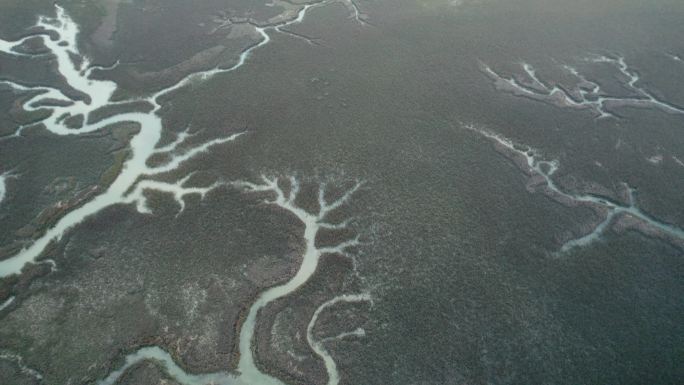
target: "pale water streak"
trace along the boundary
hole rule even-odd
[[[6,196],[7,192],[7,185],[6,183],[8,178],[10,174],[8,173],[2,173],[4,174],[0,174],[0,203],[1,205]]]
[[[15,298],[16,297],[12,296],[7,299],[1,304],[0,305],[0,311],[4,310],[4,309],[9,307],[15,300]]]

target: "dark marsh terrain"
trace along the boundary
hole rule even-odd
[[[349,223],[346,228],[322,229],[314,234],[317,251],[358,239],[349,249],[322,253],[314,274],[294,291],[269,303],[258,314],[251,350],[258,369],[288,384],[330,384],[332,376],[314,342],[320,342],[335,361],[341,385],[541,384],[677,384],[684,378],[684,193],[684,3],[676,0],[610,0],[588,1],[530,0],[333,0],[308,8],[301,22],[268,31],[270,42],[253,50],[237,70],[196,79],[158,98],[157,114],[163,125],[159,148],[172,143],[182,131],[193,133],[178,147],[182,150],[243,131],[233,142],[215,145],[174,169],[150,179],[173,183],[191,174],[187,186],[217,186],[203,195],[183,195],[184,209],[169,191],[151,188],[144,192],[151,213],[141,213],[134,202],[118,202],[84,218],[18,274],[0,277],[0,384],[97,384],[125,363],[126,357],[147,346],[161,347],[186,373],[236,372],[240,359],[239,336],[250,309],[264,290],[286,284],[298,273],[306,248],[305,226],[291,210],[264,202],[280,191],[293,192],[292,175],[301,185],[293,205],[313,213],[320,208],[319,184],[327,185],[324,202],[333,202],[360,182],[352,197],[326,217],[330,224]],[[92,76],[117,83],[112,101],[133,101],[93,112],[107,117],[133,110],[153,114],[150,102],[137,100],[181,82],[188,74],[234,66],[244,52],[264,40],[257,30],[296,18],[306,1],[203,0],[57,1],[79,27],[79,53],[105,68]],[[73,210],[87,204],[108,189],[134,152],[129,143],[141,130],[128,121],[88,133],[59,136],[41,125],[46,111],[27,111],[23,103],[33,95],[0,83],[0,175],[5,175],[6,195],[0,202],[0,260],[10,260]],[[0,79],[24,84],[55,87],[74,100],[88,98],[69,84],[39,39],[30,39],[19,49],[28,56],[0,51]],[[0,1],[0,39],[14,41],[34,32],[38,15],[55,16],[52,1]],[[155,360],[141,360],[117,378],[115,384],[191,384]],[[245,192],[235,181],[259,182],[260,174],[277,178],[280,190]],[[609,97],[604,118],[591,106],[575,106],[583,90],[590,102]],[[345,293],[365,293],[372,299],[320,307]],[[547,164],[536,171],[524,162],[524,155],[558,165],[554,173]],[[620,212],[600,227],[610,212],[634,205],[643,216]],[[149,165],[163,165],[175,155],[161,153],[146,160]],[[596,233],[590,242],[561,252],[566,243]],[[483,69],[488,67],[503,79],[500,83]],[[586,195],[609,203],[582,202]]]

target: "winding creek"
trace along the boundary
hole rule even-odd
[[[246,383],[267,385],[276,384],[282,384],[279,380],[265,375],[256,369],[253,356],[242,348],[250,346],[254,337],[255,325],[258,312],[268,304],[291,293],[310,279],[315,272],[321,256],[327,253],[333,253],[346,254],[346,248],[358,245],[358,238],[343,242],[333,247],[318,248],[315,244],[316,235],[321,228],[344,228],[346,224],[332,224],[324,222],[327,214],[335,210],[347,202],[353,193],[359,188],[360,184],[356,184],[353,188],[331,203],[324,201],[325,186],[319,186],[319,210],[317,214],[312,214],[296,205],[295,200],[300,187],[296,179],[290,177],[290,192],[286,195],[278,184],[278,179],[262,177],[262,183],[258,184],[240,181],[237,185],[250,192],[267,192],[275,194],[275,199],[267,202],[278,206],[296,217],[305,225],[304,232],[305,248],[301,265],[295,276],[285,284],[268,289],[260,295],[250,309],[240,332],[240,357],[238,369]],[[324,350],[318,349],[316,343],[309,340],[311,347],[325,362],[330,385],[336,384],[339,376],[335,367],[328,364],[332,359]],[[315,313],[312,319],[314,323],[318,313]]]
[[[654,218],[641,210],[636,204],[635,191],[625,184],[629,197],[629,203],[626,205],[615,202],[599,196],[588,194],[572,194],[564,191],[553,181],[553,176],[559,167],[558,161],[542,159],[538,150],[523,145],[519,147],[511,140],[500,135],[469,124],[466,128],[493,141],[504,149],[508,157],[522,159],[525,165],[525,171],[543,178],[543,185],[548,189],[546,193],[553,198],[558,198],[576,204],[587,204],[591,206],[607,210],[607,214],[603,221],[587,234],[581,237],[569,240],[561,246],[561,252],[566,252],[576,247],[586,246],[599,239],[605,230],[609,228],[615,218],[620,214],[629,215],[645,225],[656,231],[657,234],[665,238],[684,241],[684,230],[676,226],[665,223]]]
[[[50,243],[59,240],[70,229],[107,207],[117,204],[134,204],[144,213],[144,189],[154,189],[172,194],[181,206],[184,195],[199,193],[194,189],[184,187],[183,183],[148,182],[144,179],[176,170],[184,163],[215,145],[231,142],[240,137],[240,133],[212,140],[183,152],[176,151],[187,135],[181,134],[178,140],[168,146],[158,147],[164,127],[159,112],[161,106],[159,98],[198,80],[205,80],[217,75],[231,72],[242,67],[253,52],[271,41],[268,32],[302,22],[310,9],[329,2],[305,4],[292,19],[264,27],[252,26],[262,39],[243,51],[235,64],[227,68],[215,68],[190,74],[174,84],[142,99],[153,105],[154,109],[150,113],[132,112],[120,113],[96,122],[91,122],[90,114],[104,107],[127,104],[133,100],[115,102],[111,100],[117,88],[116,82],[93,79],[91,74],[100,67],[90,67],[88,59],[79,52],[77,40],[79,28],[60,6],[56,6],[56,18],[40,17],[36,25],[37,30],[45,31],[13,42],[0,39],[0,50],[11,55],[27,55],[16,50],[30,38],[39,37],[57,60],[57,69],[71,87],[90,97],[89,101],[72,99],[57,89],[44,86],[29,86],[8,80],[0,80],[0,85],[5,85],[20,93],[37,93],[22,104],[27,111],[46,110],[51,114],[39,123],[52,133],[58,135],[77,135],[97,131],[120,123],[136,123],[141,129],[130,141],[131,155],[124,165],[120,174],[105,192],[65,216],[36,241],[13,257],[0,262],[0,277],[18,274],[27,263],[35,262]],[[162,166],[151,167],[146,164],[152,156],[160,153],[166,153],[172,158]],[[70,128],[64,123],[65,117],[84,116],[84,125],[80,128]],[[19,136],[25,127],[19,127],[13,136]],[[77,65],[71,60],[73,55],[82,61]],[[54,100],[64,102],[66,106],[55,106]],[[49,33],[57,34],[59,39],[51,40]]]
[[[144,346],[122,358],[122,365],[99,380],[96,385],[114,385],[130,369],[143,361],[153,360],[174,380],[183,385],[286,385],[281,380],[260,370],[254,353],[255,335],[260,314],[269,304],[293,294],[314,276],[323,255],[338,254],[352,258],[350,249],[360,245],[359,235],[330,246],[316,246],[316,237],[321,230],[347,229],[348,222],[331,221],[331,214],[348,204],[361,185],[358,181],[333,199],[327,198],[325,183],[318,185],[318,208],[314,213],[296,204],[301,182],[295,177],[282,178],[262,175],[258,181],[216,182],[206,186],[191,186],[192,172],[172,182],[160,181],[160,177],[181,169],[186,163],[217,146],[236,144],[245,133],[235,132],[194,145],[187,145],[186,141],[193,133],[182,131],[168,144],[161,144],[165,128],[161,116],[162,98],[192,83],[235,71],[248,63],[250,56],[270,43],[272,33],[280,33],[315,44],[314,40],[285,29],[304,20],[311,9],[335,2],[331,0],[302,4],[290,19],[267,25],[248,23],[260,39],[242,51],[234,64],[224,68],[218,67],[189,74],[179,81],[148,96],[126,101],[112,101],[118,85],[113,81],[94,79],[94,73],[107,69],[92,64],[78,49],[79,28],[62,7],[56,6],[56,17],[40,17],[35,26],[37,33],[15,41],[0,40],[0,52],[20,57],[33,56],[19,49],[30,39],[41,39],[46,48],[56,59],[56,68],[71,88],[88,97],[84,100],[73,97],[54,87],[28,85],[17,81],[0,79],[0,87],[8,87],[18,94],[29,95],[22,105],[26,112],[49,112],[40,122],[18,127],[14,133],[0,140],[13,140],[24,135],[25,128],[39,124],[54,135],[73,136],[99,131],[124,123],[133,123],[140,128],[129,142],[130,154],[120,173],[106,189],[79,207],[68,212],[52,227],[15,255],[0,262],[0,278],[20,274],[27,264],[43,262],[45,249],[90,217],[113,205],[131,205],[141,214],[152,214],[144,193],[151,190],[171,195],[182,212],[185,208],[185,198],[189,195],[203,196],[220,187],[238,189],[244,193],[263,197],[266,204],[277,208],[280,214],[293,217],[303,225],[302,236],[304,246],[300,266],[290,280],[262,291],[250,306],[239,328],[238,348],[239,358],[236,370],[210,373],[189,373],[161,346]],[[603,220],[585,235],[565,242],[560,248],[561,253],[596,242],[621,216],[631,216],[645,227],[665,238],[684,241],[684,230],[653,218],[638,207],[636,192],[627,185],[628,203],[620,203],[596,195],[567,193],[552,178],[560,166],[557,161],[544,159],[537,150],[516,144],[508,138],[474,126],[467,128],[495,143],[529,175],[539,178],[546,194],[561,202],[586,205],[605,213]],[[684,114],[684,110],[657,98],[636,83],[640,80],[637,72],[629,68],[622,57],[612,58],[601,56],[592,60],[615,66],[636,96],[624,98],[604,96],[599,85],[587,79],[571,66],[565,69],[579,79],[582,86],[574,93],[555,86],[551,87],[537,77],[535,69],[530,64],[522,64],[527,81],[504,78],[486,65],[481,68],[503,91],[565,107],[591,109],[600,117],[612,117],[611,108],[627,106],[656,108],[669,113]],[[359,328],[326,338],[318,337],[314,331],[321,315],[342,303],[373,303],[370,293],[338,294],[317,306],[306,326],[306,340],[312,353],[319,358],[327,375],[327,385],[338,385],[341,378],[336,363],[325,344],[335,340],[363,337],[366,330]],[[123,107],[133,101],[146,102],[152,106],[151,112],[120,112],[99,121],[92,118],[95,112],[113,106]],[[0,205],[9,202],[6,183],[14,174],[6,172],[0,175]],[[353,0],[343,0],[355,21],[364,25],[368,23]],[[0,354],[0,358],[15,362],[27,373],[42,381],[40,373],[23,366],[20,356]],[[20,303],[21,296],[7,298],[0,306],[0,311],[10,311]],[[167,155],[169,160],[160,165],[150,166],[147,161],[159,154]],[[74,128],[65,123],[69,118],[83,116],[83,126]]]
[[[57,69],[71,87],[89,97],[87,101],[71,98],[58,89],[45,86],[30,86],[8,80],[0,80],[0,85],[8,86],[17,93],[35,94],[22,104],[26,111],[49,111],[49,116],[39,122],[54,135],[77,135],[104,129],[122,123],[135,123],[140,129],[130,141],[130,155],[116,179],[105,191],[83,205],[69,212],[30,245],[15,255],[0,262],[0,278],[20,273],[27,264],[37,262],[49,244],[60,240],[68,231],[109,206],[120,204],[132,204],[142,215],[151,213],[143,193],[148,189],[170,194],[183,210],[185,196],[191,194],[204,195],[221,184],[240,189],[248,193],[267,193],[276,197],[266,202],[277,206],[303,223],[305,247],[301,265],[295,275],[285,283],[265,290],[251,306],[240,329],[239,346],[240,357],[236,373],[223,372],[203,374],[191,374],[184,371],[164,349],[152,346],[142,348],[127,356],[123,365],[98,382],[98,385],[113,385],[127,369],[144,360],[154,360],[164,367],[173,379],[185,385],[223,384],[228,385],[238,384],[283,385],[281,381],[260,371],[256,365],[252,347],[258,314],[268,304],[292,293],[309,280],[316,270],[321,256],[327,253],[347,254],[347,249],[358,244],[358,238],[347,240],[334,246],[316,247],[315,238],[320,229],[343,229],[347,223],[326,223],[326,215],[343,206],[359,187],[359,182],[331,203],[325,200],[325,185],[319,185],[319,211],[313,214],[297,206],[295,202],[300,183],[294,178],[288,178],[289,188],[287,193],[280,187],[278,178],[262,177],[260,183],[242,182],[224,183],[218,182],[206,187],[187,187],[191,174],[173,183],[150,179],[177,170],[185,163],[214,146],[235,142],[243,133],[236,133],[208,141],[188,149],[178,150],[190,133],[182,131],[169,145],[159,146],[164,128],[159,113],[161,106],[159,98],[194,82],[236,70],[245,64],[252,53],[270,42],[269,31],[291,34],[280,28],[302,22],[310,9],[330,2],[304,4],[292,19],[266,26],[252,25],[261,39],[243,51],[235,64],[227,68],[216,68],[190,74],[176,83],[145,98],[135,99],[149,102],[154,107],[149,113],[125,112],[94,122],[89,116],[95,111],[113,105],[122,105],[131,101],[113,102],[112,97],[117,89],[117,84],[110,81],[93,79],[92,73],[103,68],[90,65],[88,59],[79,52],[77,39],[79,28],[62,7],[56,6],[56,17],[39,17],[36,28],[41,32],[16,41],[0,40],[0,51],[10,55],[31,56],[18,50],[29,38],[40,38],[57,61]],[[307,340],[313,351],[325,364],[329,385],[336,385],[340,380],[334,360],[322,345],[324,341],[316,341],[310,333],[320,313],[325,309],[337,303],[370,301],[370,294],[344,294],[323,304],[314,314],[308,328]],[[147,161],[156,154],[168,154],[171,160],[159,166],[148,166]],[[65,123],[66,118],[80,115],[85,119],[81,128],[70,128]],[[6,173],[0,180],[0,203],[4,198]],[[354,11],[352,15],[358,22],[362,22],[355,4],[345,2]],[[22,135],[23,127],[19,127],[14,134],[2,139],[8,140]],[[13,303],[13,297],[1,305],[0,311]],[[345,336],[363,336],[354,331]],[[50,34],[57,35],[58,39],[50,39]]]
[[[611,110],[623,107],[652,108],[673,114],[684,114],[684,108],[659,98],[642,86],[637,85],[641,80],[638,72],[629,66],[623,56],[610,57],[602,55],[596,55],[583,60],[589,63],[610,65],[617,70],[626,89],[633,91],[633,96],[613,96],[608,94],[597,82],[590,80],[575,67],[568,65],[561,66],[564,70],[578,80],[576,87],[570,90],[558,85],[549,86],[537,76],[535,67],[528,63],[522,63],[524,75],[507,78],[501,75],[484,63],[480,63],[480,68],[494,83],[497,89],[514,95],[548,103],[564,108],[587,109],[594,111],[598,118],[617,117]]]
[[[57,59],[57,68],[71,87],[89,96],[89,102],[71,99],[59,90],[44,86],[30,87],[6,79],[0,83],[9,86],[17,92],[33,92],[38,94],[25,101],[24,107],[27,111],[46,110],[51,113],[41,123],[50,132],[57,135],[77,135],[103,129],[120,123],[136,123],[140,130],[130,141],[130,157],[126,160],[120,173],[109,187],[102,193],[83,205],[67,214],[30,245],[15,255],[0,262],[0,278],[19,273],[25,265],[36,261],[51,242],[59,241],[66,232],[89,217],[112,205],[138,203],[137,207],[144,207],[144,188],[131,189],[141,180],[175,170],[184,163],[213,146],[235,140],[240,134],[234,134],[223,138],[215,139],[183,152],[175,152],[180,141],[169,147],[156,148],[162,137],[162,120],[157,112],[161,106],[156,102],[159,96],[188,82],[187,78],[147,99],[155,105],[155,109],[149,113],[123,112],[96,122],[89,119],[91,113],[104,107],[122,103],[110,102],[117,87],[113,81],[91,79],[93,70],[88,67],[88,60],[81,55],[77,45],[78,27],[62,8],[57,5],[55,18],[40,17],[37,26],[47,34],[38,35]],[[155,187],[164,192],[170,192],[178,199],[197,192],[178,184],[155,182],[155,184],[140,185],[151,189]],[[162,152],[168,153],[172,158],[165,164],[154,167],[147,166],[147,162],[152,156]],[[77,129],[68,127],[64,122],[64,116],[84,116],[84,125]],[[12,44],[5,42],[1,45],[9,55],[26,40],[22,39]],[[245,59],[256,45],[242,53],[239,63],[225,71],[234,70],[244,63]],[[55,100],[63,102],[65,106],[50,104],[48,108],[44,104]],[[76,65],[71,59],[72,54],[84,59]],[[53,40],[48,37],[47,32],[57,33],[59,40]],[[15,135],[21,135],[22,126]]]
[[[202,374],[189,374],[177,365],[169,353],[159,347],[144,347],[127,356],[124,365],[99,382],[98,385],[112,385],[129,368],[144,360],[155,360],[161,364],[174,379],[184,385],[203,385],[207,384],[226,385],[285,385],[282,381],[259,370],[252,352],[257,319],[260,310],[272,302],[291,294],[309,280],[317,269],[321,256],[330,253],[347,254],[347,249],[359,244],[358,237],[341,242],[334,246],[320,247],[315,246],[316,235],[320,229],[346,229],[347,223],[328,223],[325,219],[327,214],[343,206],[360,186],[359,182],[333,202],[328,202],[324,199],[325,185],[319,185],[319,209],[317,213],[311,213],[295,205],[300,183],[293,177],[288,178],[289,194],[279,186],[279,179],[262,176],[260,183],[244,182],[236,182],[231,185],[248,193],[267,193],[275,197],[266,199],[265,203],[276,206],[288,214],[296,217],[304,226],[303,236],[305,245],[301,264],[297,272],[289,281],[262,292],[250,308],[240,329],[239,346],[240,357],[236,373],[221,372]],[[359,294],[342,294],[320,305],[314,313],[307,327],[307,340],[312,350],[324,362],[328,379],[327,385],[338,385],[340,377],[334,359],[323,346],[324,341],[315,340],[312,331],[321,312],[339,303],[346,302],[372,302],[371,296],[367,293]],[[362,333],[342,333],[346,336],[363,337]]]

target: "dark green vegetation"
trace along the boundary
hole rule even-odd
[[[518,1],[358,1],[372,25],[357,24],[340,3],[314,9],[293,32],[320,39],[317,46],[284,34],[274,34],[271,44],[256,51],[241,70],[184,88],[164,99],[163,115],[167,138],[191,125],[205,139],[242,129],[249,131],[236,145],[218,146],[172,175],[198,170],[197,183],[250,178],[262,172],[322,179],[364,179],[364,189],[346,210],[365,243],[356,251],[360,276],[348,286],[370,290],[375,304],[338,308],[347,318],[321,320],[327,336],[362,326],[367,336],[339,340],[326,345],[338,364],[342,384],[415,384],[622,383],[675,384],[684,377],[681,360],[684,355],[684,251],[635,231],[608,231],[600,242],[556,256],[562,240],[597,219],[590,209],[565,207],[543,195],[526,191],[527,177],[486,140],[461,127],[465,122],[481,126],[538,149],[562,165],[555,180],[569,192],[598,187],[617,196],[622,181],[637,189],[641,209],[661,220],[684,228],[684,167],[674,159],[684,160],[684,117],[653,110],[619,109],[619,118],[596,120],[590,111],[568,110],[498,92],[478,67],[481,60],[508,76],[520,72],[520,60],[534,64],[542,78],[570,82],[557,63],[579,64],[586,55],[620,53],[638,70],[645,87],[674,104],[684,106],[684,65],[667,55],[684,55],[684,3],[674,0]],[[150,343],[164,346],[188,372],[208,372],[235,368],[236,323],[258,292],[290,276],[298,263],[302,227],[288,216],[230,188],[219,188],[204,199],[188,198],[186,210],[178,217],[176,203],[165,194],[150,194],[151,217],[124,206],[110,208],[85,222],[48,253],[60,270],[28,283],[2,282],[0,293],[16,295],[16,304],[0,312],[0,350],[22,355],[24,364],[44,374],[46,384],[91,383],[119,366],[125,354]],[[247,34],[229,38],[230,29],[210,33],[224,13],[267,20],[275,10],[243,1],[177,1],[63,2],[81,27],[83,51],[103,65],[121,59],[121,66],[100,75],[120,83],[129,97],[167,86],[187,73],[230,63],[258,37]],[[40,213],[94,185],[106,185],[121,158],[121,134],[106,132],[76,137],[53,137],[37,126],[25,133],[25,138],[0,142],[0,171],[14,169],[22,177],[9,181],[8,199],[0,206],[0,247],[8,247],[41,232]],[[258,331],[258,358],[263,370],[291,382],[326,381],[322,363],[301,340],[315,308],[350,282],[350,261],[331,255],[305,287],[268,309]],[[53,12],[44,2],[5,2],[0,5],[1,37],[19,37],[39,14]],[[50,58],[14,59],[0,55],[0,77],[61,85],[50,69]],[[20,116],[12,94],[0,89],[1,133],[11,133]],[[129,372],[119,383],[142,385],[165,375],[146,363]],[[32,383],[12,360],[0,360],[0,383]],[[587,74],[614,94],[627,93],[611,70],[598,68]],[[92,37],[116,8],[112,38]],[[286,350],[304,358],[298,365]],[[269,340],[271,331],[287,334]],[[647,161],[662,154],[660,164]]]

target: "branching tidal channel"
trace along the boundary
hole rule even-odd
[[[604,232],[619,221],[626,227],[631,227],[645,234],[654,236],[665,240],[684,248],[684,230],[676,226],[658,220],[643,211],[637,206],[636,191],[626,184],[623,185],[627,196],[628,204],[614,201],[598,195],[566,192],[555,182],[553,178],[560,165],[557,160],[547,160],[542,157],[540,151],[522,144],[518,144],[507,138],[484,128],[465,124],[465,128],[484,137],[494,143],[498,151],[511,160],[529,177],[528,186],[532,191],[539,191],[560,203],[570,207],[581,206],[590,207],[603,217],[602,221],[587,233],[575,239],[570,239],[563,243],[558,253],[565,253],[575,248],[586,246],[600,239]]]
[[[192,173],[174,182],[165,182],[157,179],[177,170],[188,161],[216,146],[236,142],[243,132],[231,133],[198,145],[186,146],[190,132],[181,132],[169,145],[160,145],[164,128],[160,114],[161,98],[191,83],[234,71],[245,65],[251,54],[271,41],[269,33],[287,33],[281,28],[302,22],[310,9],[333,2],[323,1],[302,6],[293,18],[271,25],[251,25],[261,37],[260,41],[244,50],[235,64],[227,68],[216,68],[190,74],[176,83],[149,96],[134,100],[148,102],[152,107],[151,112],[121,112],[100,120],[92,118],[94,112],[106,107],[123,106],[131,101],[111,101],[118,87],[113,81],[95,79],[92,73],[106,69],[92,65],[78,49],[78,27],[61,6],[56,6],[56,17],[40,17],[35,27],[38,32],[16,41],[0,40],[0,52],[16,56],[32,56],[21,49],[29,39],[40,39],[51,55],[56,58],[57,69],[71,88],[86,96],[86,100],[74,98],[54,87],[26,85],[12,80],[0,80],[0,87],[8,87],[17,94],[26,95],[22,107],[29,112],[40,110],[49,114],[41,121],[18,127],[17,131],[1,140],[13,140],[21,136],[28,126],[41,125],[54,135],[72,136],[90,133],[124,123],[137,125],[139,130],[130,141],[130,154],[118,176],[105,191],[63,216],[57,223],[20,252],[0,262],[0,278],[20,274],[25,265],[39,262],[49,244],[59,241],[65,234],[88,218],[113,205],[131,204],[142,214],[151,214],[144,193],[149,190],[170,194],[183,211],[185,196],[193,194],[203,196],[219,186],[266,195],[266,203],[278,207],[287,215],[291,215],[304,224],[305,247],[301,265],[296,273],[289,281],[264,291],[251,306],[240,329],[239,348],[240,357],[236,373],[223,372],[203,374],[191,374],[182,369],[164,349],[154,346],[144,347],[126,357],[124,365],[99,381],[99,385],[115,384],[126,370],[144,360],[156,360],[174,380],[185,385],[226,384],[283,384],[280,380],[261,372],[256,366],[252,347],[258,314],[268,304],[293,292],[307,282],[315,272],[322,254],[334,253],[349,256],[348,249],[359,244],[358,238],[340,242],[336,246],[317,247],[314,242],[319,229],[344,229],[348,222],[328,222],[327,215],[345,205],[359,187],[359,183],[328,203],[325,183],[319,186],[318,212],[311,213],[295,204],[300,182],[295,178],[262,177],[259,183],[244,181],[232,182],[218,181],[208,186],[189,186]],[[328,376],[328,384],[335,385],[339,382],[339,375],[334,361],[323,345],[328,339],[316,340],[311,331],[321,311],[342,302],[371,302],[369,293],[343,294],[324,303],[315,311],[307,330],[307,340],[312,350],[324,363]],[[5,180],[16,175],[7,173],[0,175],[0,204],[6,196]],[[149,166],[147,161],[159,154],[167,155],[169,160],[161,165]],[[341,1],[353,10],[352,18],[364,25],[354,2]],[[65,123],[71,117],[82,117],[83,124],[77,129]],[[337,337],[359,337],[364,335],[362,328],[343,334]]]

